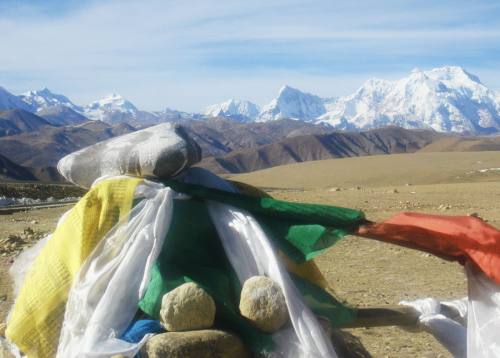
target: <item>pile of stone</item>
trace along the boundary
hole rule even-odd
[[[162,357],[181,358],[207,358],[211,357],[232,358],[243,358],[251,356],[240,339],[232,333],[219,330],[214,327],[216,308],[213,298],[202,288],[194,283],[186,283],[164,295],[160,315],[160,321],[167,332],[153,336],[141,350],[141,357],[158,358]],[[239,309],[242,316],[247,318],[250,322],[263,331],[269,333],[275,332],[284,326],[288,321],[288,313],[284,296],[279,285],[266,276],[254,276],[247,280],[242,287]]]
[[[42,238],[48,234],[41,231],[34,230],[27,226],[20,235],[14,235],[12,234],[5,238],[0,239],[0,256],[8,256],[15,255],[22,251],[25,248],[31,246]]]

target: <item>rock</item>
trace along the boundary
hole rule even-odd
[[[180,332],[169,332],[156,335],[149,339],[145,345],[141,350],[141,357],[152,358],[161,358],[165,357],[174,358],[249,358],[250,355],[239,338],[232,334],[218,330],[198,330],[200,331]]]
[[[195,283],[186,283],[173,290],[163,296],[160,314],[160,320],[167,331],[175,332],[180,331],[186,331],[204,329],[212,327],[214,322],[216,309],[215,304],[211,296],[204,290]]]
[[[329,320],[326,318],[321,316],[317,316],[318,323],[319,323],[324,332],[327,337],[331,338],[333,331],[332,327]]]
[[[341,191],[341,189],[337,187],[333,187],[328,190],[331,192],[336,192]]]
[[[352,358],[370,358],[372,357],[362,344],[360,339],[350,333],[346,331],[337,330],[333,330],[331,337],[332,342],[339,357]]]
[[[276,331],[282,327],[288,320],[288,312],[284,296],[280,286],[275,282],[269,278],[264,276],[254,276],[245,281],[242,289],[239,308],[242,315],[248,319],[257,327],[263,331],[271,333]]]
[[[440,204],[442,205],[439,205],[438,210],[443,211],[444,211],[448,210],[452,208],[451,205],[444,204]]]

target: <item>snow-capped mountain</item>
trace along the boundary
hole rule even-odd
[[[111,124],[127,123],[135,127],[141,127],[158,123],[159,119],[157,115],[153,113],[139,110],[134,104],[120,95],[115,93],[113,93],[99,100],[95,101],[84,107],[83,115],[93,120],[99,120]]]
[[[31,111],[33,110],[31,106],[24,102],[22,99],[15,95],[9,92],[5,89],[2,87],[0,87],[0,111],[5,110],[20,109],[24,110]]]
[[[285,118],[289,118],[307,121],[312,121],[322,115],[326,112],[325,103],[325,99],[316,96],[285,85],[280,90],[277,98],[273,99],[270,103],[263,107],[262,111],[258,116],[257,121],[262,122]]]
[[[343,129],[364,129],[375,128],[390,125],[395,125],[407,128],[430,128],[440,132],[468,132],[478,134],[495,132],[500,131],[500,104],[498,100],[498,94],[488,88],[475,76],[467,72],[462,67],[449,66],[425,71],[414,69],[410,75],[397,81],[389,81],[374,79],[369,80],[354,94],[341,98],[330,106],[328,112],[318,118],[317,122],[326,123],[336,128]]]
[[[101,99],[95,101],[84,107],[84,112],[90,119],[100,120],[105,122],[109,120],[112,115],[116,113],[126,114],[135,117],[139,111],[132,103],[124,98],[118,94],[114,93],[108,95]]]
[[[76,105],[64,95],[52,93],[48,88],[45,88],[41,90],[33,90],[25,93],[19,96],[20,98],[36,111],[39,111],[51,107],[58,106],[56,107],[62,106],[67,107],[75,111],[80,112],[83,110],[82,107]]]
[[[409,128],[429,128],[441,132],[457,132],[475,134],[484,134],[500,132],[500,94],[489,89],[475,76],[457,66],[446,66],[425,71],[414,69],[407,77],[394,81],[375,79],[368,80],[353,94],[338,98],[322,98],[288,86],[281,87],[277,97],[259,111],[259,107],[252,102],[233,99],[207,107],[203,114],[183,112],[167,108],[163,111],[151,112],[140,110],[128,100],[117,94],[113,94],[83,107],[76,105],[65,96],[53,93],[46,88],[17,96],[0,87],[0,110],[13,109],[22,109],[43,115],[55,125],[68,125],[86,120],[80,114],[90,119],[103,121],[110,124],[127,123],[137,128],[168,121],[177,122],[205,119],[209,117],[222,116],[235,121],[249,121],[266,122],[284,118],[288,118],[326,125],[337,129],[348,130],[362,130],[393,125]]]
[[[169,122],[180,123],[187,120],[200,120],[206,117],[202,114],[185,112],[172,109],[167,107],[165,110],[162,111],[152,112],[157,116],[160,121],[165,122]]]
[[[246,120],[250,119],[252,120],[256,119],[260,112],[259,106],[249,101],[234,99],[230,99],[226,101],[218,104],[211,105],[205,109],[204,114],[209,117],[213,117],[222,116],[232,118],[236,120]]]

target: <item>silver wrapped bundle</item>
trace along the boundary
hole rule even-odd
[[[59,162],[57,168],[61,175],[69,181],[79,186],[89,188],[96,179],[102,176],[130,175],[147,178],[171,178],[201,160],[201,148],[187,134],[182,127],[168,123],[164,123],[95,144],[63,157]]]

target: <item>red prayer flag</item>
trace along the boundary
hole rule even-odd
[[[429,252],[440,257],[451,260],[456,260],[463,264],[468,258],[473,262],[489,277],[500,285],[500,231],[478,218],[470,216],[450,216],[432,215],[408,212],[398,214],[383,222],[363,225],[356,231],[357,235]]]

